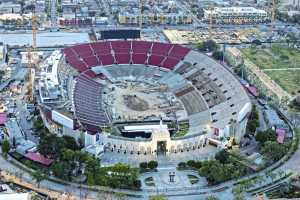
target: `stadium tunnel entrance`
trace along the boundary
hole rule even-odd
[[[166,155],[167,149],[167,141],[157,141],[157,155]]]

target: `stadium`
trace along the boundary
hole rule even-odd
[[[73,137],[84,146],[85,151],[89,152],[108,164],[116,162],[145,161],[168,157],[170,161],[207,158],[234,141],[238,142],[244,136],[248,117],[251,110],[251,102],[243,87],[230,71],[207,55],[180,45],[137,40],[106,40],[66,47],[62,50],[54,51],[43,64],[41,78],[38,85],[38,98],[39,106],[44,123],[51,132],[60,135],[68,135]],[[182,131],[183,135],[177,133]],[[178,157],[181,153],[182,157]]]

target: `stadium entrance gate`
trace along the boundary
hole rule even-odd
[[[167,142],[165,141],[157,141],[157,155],[166,155],[167,150],[166,145],[167,147]]]

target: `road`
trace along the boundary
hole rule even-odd
[[[58,22],[57,17],[57,10],[56,5],[57,1],[55,0],[51,0],[51,12],[50,10],[51,14],[51,28],[57,28],[57,20]]]

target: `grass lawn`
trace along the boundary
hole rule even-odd
[[[189,124],[187,123],[182,123],[180,124],[179,125],[179,130],[172,136],[175,137],[181,137],[185,136],[188,132],[189,128]]]
[[[192,185],[198,183],[199,182],[199,178],[193,175],[188,175],[188,178],[189,180]]]
[[[260,69],[265,70],[264,72],[285,90],[289,93],[293,95],[297,94],[300,89],[300,70],[276,70],[272,71],[272,69],[300,68],[300,50],[277,45],[274,45],[270,48],[248,48],[240,49],[243,54],[250,60],[257,65]]]
[[[285,90],[289,93],[294,95],[298,93],[299,95],[298,91],[300,91],[300,70],[286,70],[284,71],[265,71],[266,74],[271,78],[279,85]]]
[[[257,65],[259,68],[264,69],[269,69],[290,68],[295,68],[295,67],[299,68],[300,66],[300,50],[296,49],[283,47],[278,45],[273,45],[272,48],[267,48],[263,49],[259,48],[246,48],[240,49],[244,55]]]
[[[154,180],[153,177],[149,177],[144,180],[144,181],[147,186],[155,186]]]

